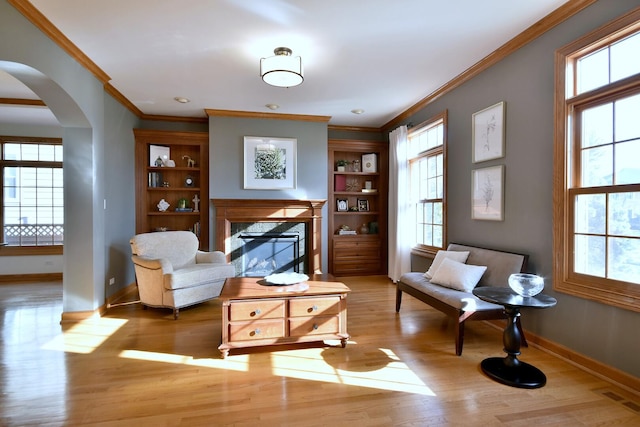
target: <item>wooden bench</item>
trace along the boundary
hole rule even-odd
[[[412,272],[403,274],[397,284],[396,297],[396,312],[400,311],[403,291],[456,320],[455,337],[456,355],[462,355],[464,333],[464,325],[466,321],[479,320],[505,319],[504,307],[481,300],[471,293],[452,289],[432,283],[424,276],[424,272]],[[512,274],[526,271],[528,256],[520,254],[454,243],[448,246],[447,251],[468,251],[469,255],[465,264],[487,267],[477,286],[487,286],[508,287],[508,277]],[[520,323],[521,319],[517,318],[517,326],[521,334],[523,347],[527,345]]]

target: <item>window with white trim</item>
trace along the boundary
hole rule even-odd
[[[11,253],[11,248],[33,248],[62,246],[64,238],[63,156],[62,140],[57,138],[41,138],[0,136],[0,171],[2,175],[2,186],[0,187],[2,206],[0,217],[2,224],[2,235],[3,253],[7,254]]]
[[[554,193],[557,208],[554,217],[554,288],[560,291],[640,312],[640,54],[640,9],[557,51],[556,58],[557,87],[555,184]]]
[[[446,111],[409,130],[408,136],[410,185],[411,204],[414,210],[416,228],[414,250],[434,253],[446,245]]]

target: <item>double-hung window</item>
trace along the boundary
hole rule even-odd
[[[0,170],[3,184],[0,188],[2,234],[0,242],[3,246],[2,253],[7,255],[24,254],[62,253],[62,247],[64,238],[63,153],[62,141],[58,138],[8,137],[0,135]]]
[[[446,245],[446,111],[411,129],[408,135],[408,143],[411,205],[415,216],[415,241],[414,250],[421,252],[434,253]]]
[[[554,288],[560,291],[640,312],[640,54],[640,11],[636,11],[588,35],[557,52],[556,122],[554,244]]]

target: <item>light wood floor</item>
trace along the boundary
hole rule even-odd
[[[521,359],[542,369],[549,379],[545,387],[533,390],[517,389],[499,384],[482,375],[478,364],[485,357],[502,355],[501,331],[480,321],[467,325],[463,356],[454,356],[453,327],[444,316],[405,294],[400,315],[394,312],[395,286],[382,277],[342,279],[353,290],[348,299],[348,328],[352,338],[345,349],[329,345],[236,351],[223,361],[219,354],[221,306],[217,299],[182,311],[176,322],[169,310],[142,309],[138,304],[111,308],[105,318],[61,326],[61,283],[0,285],[1,334],[0,426],[312,426],[521,426],[544,425],[551,426],[640,425],[640,398],[534,347],[524,348]]]

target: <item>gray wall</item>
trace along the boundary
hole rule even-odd
[[[327,199],[327,185],[328,176],[327,169],[328,136],[326,123],[285,120],[226,117],[210,117],[209,135],[210,139],[210,198],[259,199]],[[244,136],[254,136],[292,138],[297,138],[297,184],[295,189],[283,190],[243,190],[244,181],[243,156]],[[322,227],[322,270],[327,271],[327,204],[322,209],[323,220]],[[216,231],[214,221],[216,208],[211,205],[210,213],[212,226],[210,235],[212,246],[215,242]]]
[[[524,327],[541,336],[582,354],[636,376],[640,376],[640,343],[637,332],[640,328],[640,314],[556,292],[552,283],[552,226],[554,95],[554,54],[556,50],[603,24],[638,6],[637,0],[599,1],[598,2],[526,46],[457,89],[446,95],[413,116],[407,122],[419,123],[437,112],[448,109],[449,128],[448,141],[448,240],[530,254],[529,270],[546,277],[545,292],[557,298],[558,305],[551,309],[525,311],[522,318]],[[506,157],[476,164],[471,162],[471,114],[500,101],[506,101]],[[505,218],[503,222],[471,220],[471,170],[501,164],[505,165]],[[425,263],[415,265],[423,269]]]
[[[62,131],[53,137],[62,135],[65,153],[64,166],[65,190],[65,247],[63,273],[63,311],[68,312],[93,311],[104,303],[107,292],[105,285],[109,277],[117,276],[120,282],[108,290],[112,293],[133,281],[133,268],[119,256],[112,257],[110,251],[123,252],[122,236],[133,235],[133,183],[134,169],[127,159],[133,157],[133,143],[132,124],[138,119],[104,92],[102,83],[64,52],[5,1],[0,1],[0,66],[21,80],[43,99],[62,125]]]

